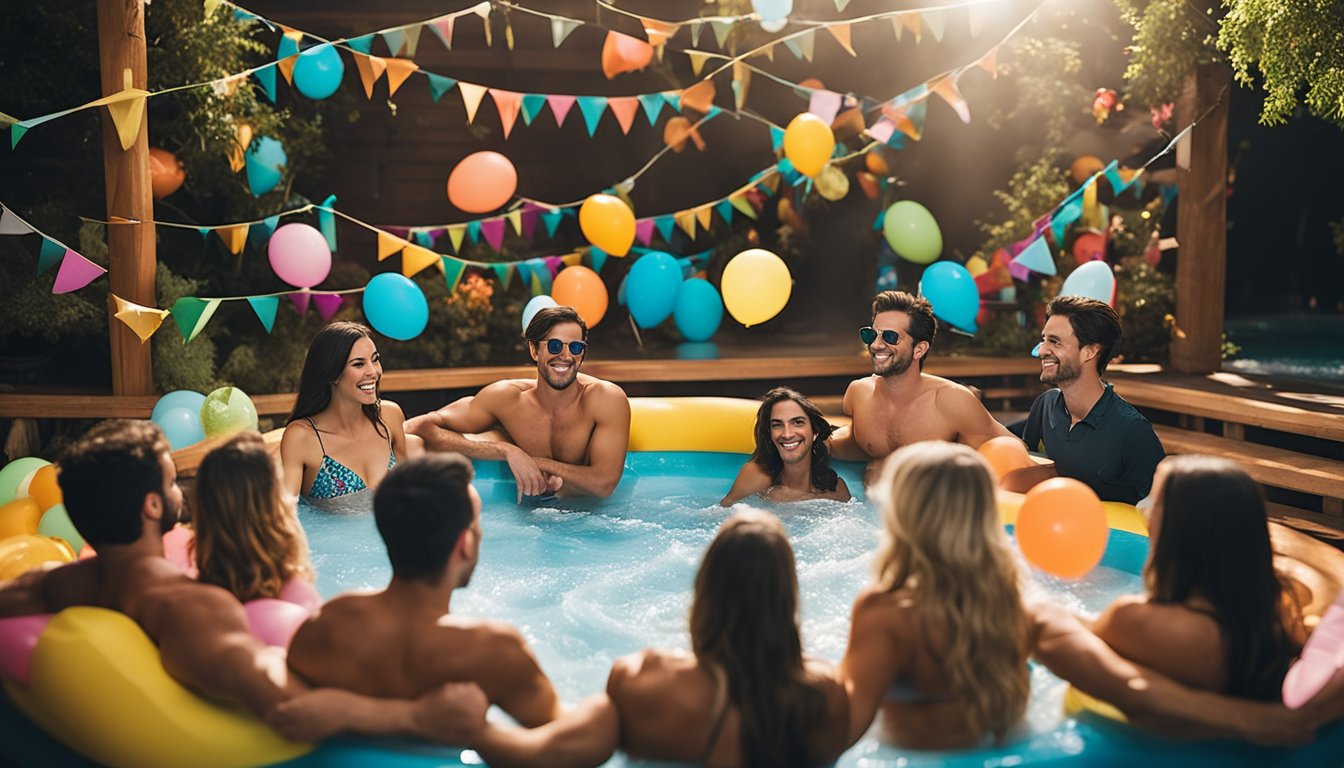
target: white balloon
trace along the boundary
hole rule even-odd
[[[522,312],[521,322],[524,333],[537,312],[544,308],[558,306],[557,302],[550,296],[545,294],[535,296],[526,304]]]

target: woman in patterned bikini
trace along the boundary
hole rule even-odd
[[[334,322],[321,330],[310,345],[302,371],[297,399],[281,441],[281,456],[286,490],[319,510],[336,513],[358,513],[372,510],[372,489],[407,450],[403,412],[397,404],[380,398],[379,388],[383,368],[369,329],[360,323]]]

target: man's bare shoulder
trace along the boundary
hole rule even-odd
[[[480,390],[476,396],[476,401],[501,402],[510,401],[536,388],[536,381],[532,379],[503,379],[487,385]]]
[[[579,373],[577,383],[581,387],[585,397],[589,397],[604,401],[610,401],[619,400],[628,402],[627,395],[621,387],[611,382],[586,374]]]
[[[858,379],[852,380],[847,387],[845,397],[871,395],[874,391],[878,377],[874,373]]]
[[[952,380],[930,374],[921,374],[920,384],[922,392],[935,393],[940,408],[948,406],[959,407],[965,406],[971,401],[978,403],[979,399],[973,391],[966,386]]]

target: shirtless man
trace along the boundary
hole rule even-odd
[[[819,409],[803,395],[787,387],[776,387],[766,394],[756,416],[754,430],[755,450],[740,470],[729,492],[719,504],[729,506],[746,497],[756,494],[769,501],[783,502],[816,499],[848,500],[852,497],[845,481],[831,468],[828,440],[834,429]]]
[[[488,385],[477,394],[406,422],[406,432],[422,437],[429,451],[454,451],[473,458],[506,460],[517,482],[519,496],[542,496],[559,491],[561,495],[607,497],[614,491],[622,475],[629,440],[630,410],[627,398],[619,386],[578,372],[587,352],[587,325],[573,308],[558,305],[538,311],[525,331],[530,353],[539,370],[536,380],[504,380]],[[474,440],[466,436],[499,428],[504,440]]]
[[[418,698],[449,682],[477,683],[489,699],[522,724],[534,726],[550,722],[560,711],[558,696],[518,631],[501,623],[450,615],[449,606],[454,590],[467,585],[478,558],[481,535],[481,499],[472,484],[472,465],[460,455],[439,453],[405,461],[392,468],[374,493],[374,518],[392,564],[393,578],[382,592],[344,595],[329,601],[297,631],[289,650],[289,667],[311,683],[381,698]]]
[[[287,673],[283,650],[267,647],[253,638],[242,605],[225,589],[195,582],[164,558],[162,535],[177,523],[183,498],[165,436],[148,421],[109,421],[97,426],[66,453],[59,466],[59,481],[67,510],[78,531],[98,552],[98,556],[50,569],[33,571],[0,586],[0,616],[55,612],[71,606],[95,606],[120,611],[133,619],[158,646],[165,670],[176,680],[206,695],[235,702],[268,721],[282,701],[300,690]],[[463,739],[475,729],[458,727],[457,736],[416,724],[426,713],[417,711],[410,701],[356,707],[343,726],[369,734],[396,734]],[[455,726],[470,725],[469,708],[458,711]],[[431,720],[449,719],[443,711],[429,714]]]
[[[936,323],[928,300],[898,291],[885,291],[874,297],[872,326],[860,329],[860,337],[869,349],[875,375],[850,382],[843,399],[843,412],[853,419],[851,427],[839,427],[832,440],[832,453],[838,458],[852,460],[882,459],[904,445],[929,440],[961,442],[975,449],[991,438],[1012,434],[996,421],[968,388],[946,379],[921,372],[936,332]]]

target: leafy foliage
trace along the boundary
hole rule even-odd
[[[1210,2],[1186,0],[1115,0],[1123,19],[1135,28],[1131,50],[1132,57],[1125,73],[1128,89],[1127,101],[1133,106],[1154,107],[1174,101],[1182,88],[1186,77],[1199,65],[1214,62],[1217,54],[1212,45],[1217,29]],[[1203,14],[1199,8],[1201,4],[1205,6]]]
[[[1269,125],[1283,123],[1299,105],[1299,93],[1305,92],[1302,101],[1313,114],[1344,128],[1344,0],[1223,0],[1228,9],[1217,38],[1217,47],[1226,52],[1238,83],[1252,87],[1259,79],[1267,95],[1260,120]]]

